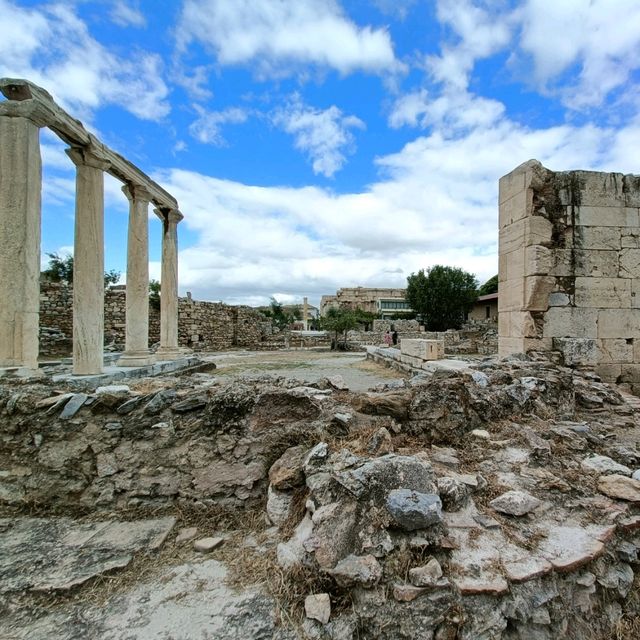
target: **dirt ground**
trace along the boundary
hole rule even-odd
[[[324,377],[341,375],[350,390],[363,391],[394,379],[401,379],[404,375],[393,369],[384,367],[366,359],[366,353],[339,353],[323,350],[289,350],[275,352],[237,351],[220,353],[202,354],[203,359],[214,362],[217,367],[217,376],[229,376],[258,377],[265,374],[295,378],[312,383]]]

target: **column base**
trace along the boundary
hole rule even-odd
[[[143,350],[137,351],[124,352],[117,362],[117,366],[122,367],[140,367],[150,365],[154,363],[156,359],[154,355],[148,350]]]
[[[185,354],[182,349],[178,347],[162,347],[162,346],[157,349],[156,354],[156,360],[160,361],[169,360],[174,360],[181,357]]]

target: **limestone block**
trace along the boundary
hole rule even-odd
[[[588,249],[620,250],[621,246],[621,236],[622,232],[620,227],[601,227],[579,226],[576,229],[576,244],[579,248]]]
[[[638,227],[640,223],[638,208],[634,208],[621,206],[581,206],[576,209],[576,225],[580,225],[596,227]]]
[[[621,248],[640,248],[640,231],[636,230],[627,229],[623,229],[621,235]]]
[[[565,365],[570,366],[580,366],[597,365],[599,357],[598,343],[596,339],[575,338],[553,338],[553,349],[562,352]]]
[[[625,192],[625,176],[620,173],[609,173],[589,171],[574,171],[570,173],[576,178],[580,186],[580,199],[583,204],[594,206],[622,206],[626,203]]]
[[[524,295],[524,280],[522,277],[521,279],[511,280],[501,283],[498,301],[499,314],[505,311],[519,311],[523,309]]]
[[[524,353],[524,338],[516,337],[500,336],[499,338],[498,353],[499,357],[505,357],[515,353]]]
[[[552,307],[546,312],[543,332],[543,336],[547,338],[563,337],[576,338],[598,338],[598,315],[599,311],[595,309],[582,309],[574,307]]]
[[[640,383],[640,364],[621,364],[621,374],[620,383]]]
[[[595,368],[596,374],[600,376],[604,382],[616,382],[621,375],[622,369],[622,365],[616,364],[598,363]]]
[[[614,251],[598,250],[575,250],[575,269],[573,273],[570,271],[564,275],[568,276],[573,275],[585,277],[615,278],[619,277],[618,252]],[[568,258],[570,266],[571,254],[570,250]],[[554,275],[562,275],[559,273],[554,273]],[[564,258],[566,264],[567,257]]]
[[[499,202],[502,203],[510,199],[526,190],[526,185],[525,181],[526,175],[526,170],[521,170],[522,165],[508,174],[499,179]]]
[[[499,210],[499,227],[501,228],[521,219],[533,214],[533,191],[529,189],[523,189],[507,200],[500,203]]]
[[[566,293],[562,292],[554,292],[549,295],[549,307],[558,306],[562,307],[564,306],[568,306],[572,304],[572,296]]]
[[[519,220],[500,229],[499,236],[499,250],[501,254],[504,254],[519,250],[527,246],[549,244],[551,241],[553,226],[551,222],[542,216],[532,216]]]
[[[505,281],[514,280],[525,276],[525,253],[521,249],[504,254],[500,256],[501,261],[499,264],[499,268],[503,275],[502,280]]]
[[[623,308],[628,309],[631,305],[631,280],[620,278],[577,277],[575,280],[575,303],[576,307],[600,308]]]
[[[640,309],[602,309],[597,311],[598,316],[597,321],[598,332],[597,337],[602,339],[613,338],[636,338],[640,337]],[[594,310],[582,310],[585,311],[596,311]]]
[[[546,311],[549,306],[549,296],[556,286],[556,281],[554,277],[548,276],[531,276],[524,279],[524,299],[523,308],[532,311]]]
[[[619,276],[625,278],[640,278],[640,249],[628,248],[620,250],[619,257]]]
[[[401,352],[403,356],[407,356],[423,360],[435,360],[444,358],[444,340],[409,339],[403,339],[401,342]],[[422,365],[419,362],[418,366]]]
[[[634,363],[634,342],[633,338],[623,339],[625,338],[614,339],[602,339],[598,340],[599,354],[599,361],[604,364],[611,363]]]
[[[524,267],[525,275],[531,276],[534,275],[546,275],[550,273],[553,265],[553,255],[550,249],[541,245],[536,245],[525,248],[524,257]]]
[[[549,274],[558,277],[568,277],[573,276],[575,271],[574,260],[574,252],[569,249],[554,249],[551,254],[552,265]],[[617,278],[617,273],[615,275]]]
[[[536,329],[534,321],[530,313],[525,311],[518,311],[514,312],[506,312],[499,314],[499,336],[512,337],[537,337]]]

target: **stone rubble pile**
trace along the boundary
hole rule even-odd
[[[639,617],[640,483],[640,402],[601,382],[593,373],[573,371],[541,358],[511,358],[505,360],[487,359],[455,369],[436,368],[362,394],[351,393],[339,376],[314,383],[268,376],[222,383],[209,373],[108,386],[87,394],[9,380],[0,390],[0,499],[10,504],[84,504],[106,509],[185,504],[240,506],[261,504],[272,528],[274,560],[292,581],[301,569],[323,577],[323,590],[309,589],[304,602],[304,635],[319,640],[426,638],[436,640],[607,638],[626,615]]]

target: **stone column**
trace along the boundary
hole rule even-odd
[[[87,148],[73,148],[66,151],[77,167],[74,251],[73,321],[73,375],[86,375],[102,373],[103,368],[104,316],[104,172],[110,165],[97,157]]]
[[[32,372],[38,369],[39,327],[39,288],[41,221],[41,160],[39,142],[39,127],[28,118],[0,116],[0,366],[19,367]]]
[[[303,315],[302,313],[303,328],[305,331],[308,330],[308,298],[304,296],[303,301]]]
[[[161,312],[160,345],[156,355],[159,360],[167,360],[174,359],[180,356],[181,352],[178,346],[178,256],[177,225],[183,218],[179,211],[171,209],[158,210],[163,219],[162,255],[161,274]]]
[[[118,362],[119,366],[135,367],[149,365],[155,360],[148,349],[149,325],[149,265],[148,230],[148,207],[151,196],[142,186],[123,186],[122,189],[129,201],[130,205],[128,235],[128,243],[126,285],[126,336],[125,351]]]

